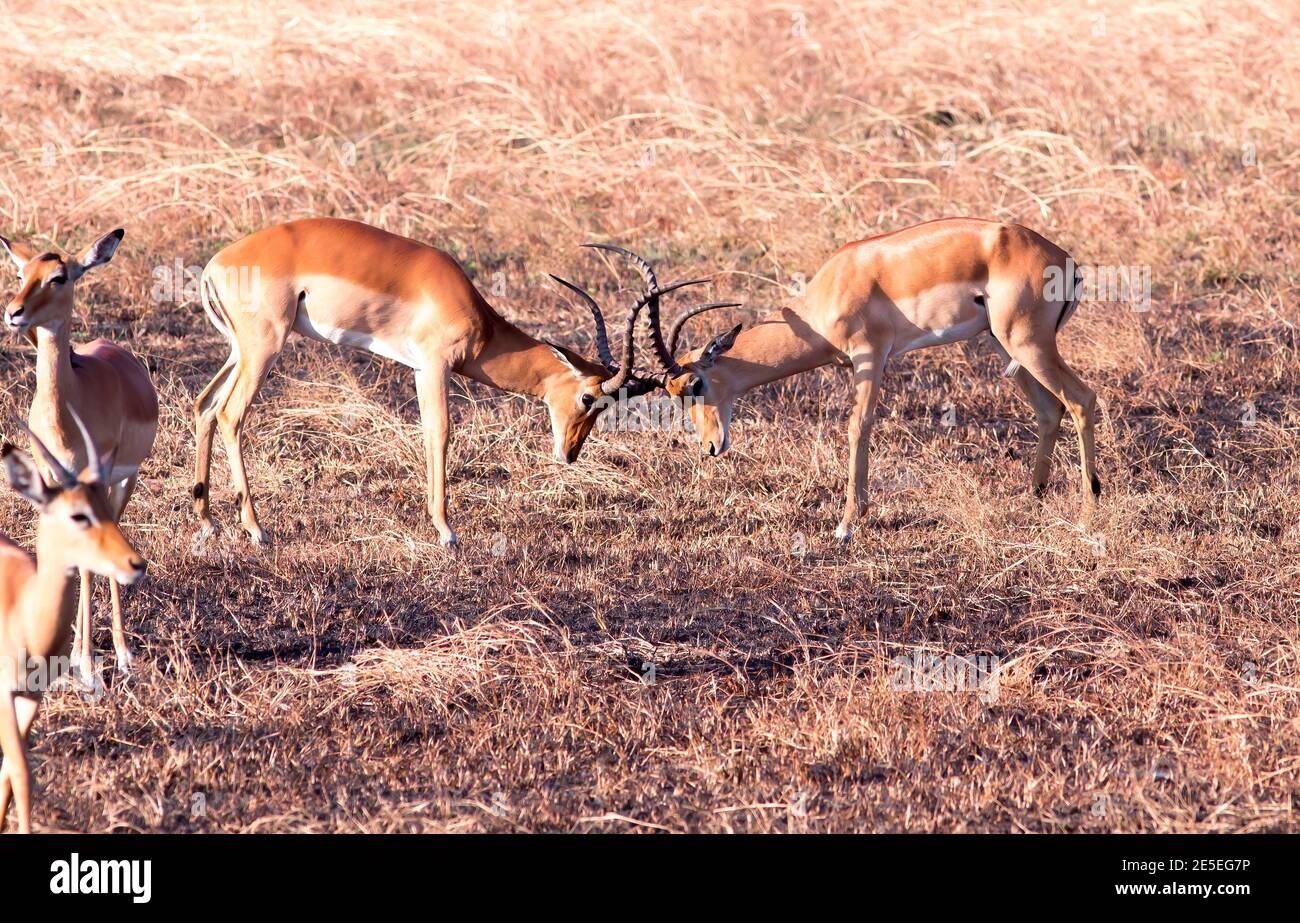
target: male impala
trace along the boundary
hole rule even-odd
[[[0,771],[0,827],[2,831],[10,800],[15,800],[19,832],[31,832],[31,772],[28,764],[27,740],[45,690],[61,671],[57,659],[67,655],[73,627],[73,583],[68,575],[75,568],[93,572],[124,584],[137,582],[147,565],[121,532],[108,488],[109,471],[98,461],[78,477],[30,430],[32,444],[53,478],[47,482],[31,457],[7,444],[0,450],[9,483],[37,509],[36,560],[7,538],[0,535],[0,746],[4,755]],[[91,457],[96,449],[87,436],[82,450]]]
[[[787,309],[740,333],[739,327],[718,336],[701,348],[674,359],[680,322],[665,345],[656,310],[649,311],[653,348],[664,371],[665,386],[672,395],[692,398],[690,412],[704,449],[712,456],[727,450],[732,409],[736,397],[759,385],[835,362],[852,367],[855,401],[849,424],[849,478],[845,508],[834,535],[844,541],[851,537],[854,522],[866,509],[869,434],[887,359],[915,349],[960,341],[988,331],[1037,415],[1039,438],[1031,485],[1039,495],[1045,489],[1063,410],[1069,409],[1078,432],[1085,495],[1094,503],[1102,488],[1095,472],[1094,425],[1095,395],[1066,364],[1057,351],[1056,334],[1077,305],[1072,286],[1063,298],[1054,298],[1046,279],[1070,266],[1066,252],[1024,226],[961,218],[936,220],[844,246],[825,263],[808,285],[805,303],[798,313]]]
[[[111,261],[125,232],[118,228],[95,241],[78,259],[66,259],[50,252],[38,254],[27,246],[0,237],[0,241],[19,269],[22,285],[5,309],[5,322],[9,329],[33,340],[37,347],[36,390],[29,415],[30,428],[62,457],[71,460],[75,471],[96,464],[103,458],[111,459],[106,479],[115,516],[119,519],[135,488],[141,464],[151,453],[158,427],[159,410],[156,392],[146,368],[129,350],[101,338],[75,349],[70,342],[75,283],[86,271]],[[83,681],[97,682],[92,665],[91,572],[83,569],[75,658]],[[132,658],[125,637],[118,583],[110,583],[112,630],[117,670],[127,674]],[[73,419],[74,410],[87,424],[95,450],[92,456]]]
[[[220,427],[241,509],[241,523],[256,544],[268,541],[256,515],[243,462],[241,440],[245,416],[264,378],[292,331],[322,341],[361,348],[413,368],[425,440],[428,508],[443,545],[455,545],[457,538],[447,519],[446,457],[449,435],[448,385],[453,372],[506,391],[535,395],[548,405],[556,459],[573,463],[607,401],[600,400],[626,386],[639,394],[655,385],[633,377],[633,326],[642,307],[685,282],[644,293],[629,313],[622,362],[615,368],[598,310],[594,307],[602,363],[593,362],[568,349],[534,339],[500,316],[479,293],[452,256],[430,246],[358,222],[329,218],[296,220],[259,231],[223,249],[206,265],[201,282],[203,305],[210,320],[232,345],[230,357],[194,403],[197,452],[193,508],[207,532],[214,529],[209,513],[209,470],[214,429]]]

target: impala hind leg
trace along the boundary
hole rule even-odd
[[[848,433],[849,457],[848,463],[849,473],[845,504],[842,517],[834,532],[835,537],[846,543],[852,536],[854,522],[866,512],[867,506],[870,434],[874,419],[887,350],[877,347],[863,347],[851,352],[855,401],[849,420]]]
[[[217,412],[224,393],[235,374],[237,363],[237,352],[233,351],[221,369],[195,401],[193,411],[196,442],[195,475],[192,495],[194,511],[205,533],[212,534],[216,530],[209,511],[210,471],[211,453],[217,422]]]
[[[1048,391],[1022,366],[1013,374],[1014,381],[1029,402],[1036,415],[1038,431],[1038,443],[1031,475],[1031,490],[1035,496],[1041,496],[1046,490],[1052,464],[1052,458],[1066,406]],[[1011,358],[995,337],[991,338],[995,348],[1005,362]]]
[[[1085,385],[1059,355],[1054,340],[1048,343],[1025,341],[1017,343],[1013,340],[1008,346],[1008,351],[1035,380],[1068,410],[1076,427],[1079,445],[1083,495],[1094,504],[1101,491],[1101,485],[1096,472],[1094,419],[1096,407],[1096,394]]]
[[[286,328],[281,334],[268,336],[259,342],[240,345],[240,357],[233,379],[217,412],[217,421],[226,450],[233,484],[239,498],[241,523],[255,544],[264,545],[270,538],[258,521],[251,496],[242,451],[242,431],[247,414],[288,333]]]
[[[0,749],[3,753],[3,761],[0,765],[0,833],[3,829],[11,800],[15,803],[19,833],[30,833],[31,776],[27,751],[27,743],[33,723],[39,710],[39,699],[15,695],[6,690],[0,703]]]
[[[458,539],[447,518],[446,463],[450,432],[448,397],[450,370],[444,365],[416,371],[416,387],[425,445],[428,511],[440,536],[441,544],[448,547],[456,547]]]
[[[1031,474],[1031,486],[1034,496],[1041,497],[1046,491],[1052,465],[1053,452],[1059,435],[1060,426],[1066,409],[1064,404],[1054,396],[1029,373],[1023,367],[1015,373],[1015,381],[1033,408],[1037,419],[1038,439],[1034,463]]]

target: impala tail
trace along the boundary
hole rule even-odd
[[[1078,307],[1080,296],[1084,282],[1084,277],[1072,258],[1067,258],[1066,272],[1070,273],[1072,269],[1071,284],[1065,295],[1065,300],[1056,324],[1055,329],[1059,332],[1068,321]]]
[[[234,336],[232,326],[216,285],[215,278],[221,273],[214,273],[214,259],[206,265],[201,276],[200,285],[201,303],[204,311],[210,323],[229,341],[234,342]]]

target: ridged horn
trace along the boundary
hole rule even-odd
[[[698,306],[690,311],[685,313],[678,318],[671,329],[667,341],[668,354],[674,357],[678,354],[679,339],[685,324],[692,318],[708,311],[722,308],[741,307],[743,303],[709,303]]]
[[[548,274],[553,280],[562,285],[580,297],[587,305],[591,311],[595,326],[595,342],[598,355],[601,362],[611,374],[617,373],[617,368],[610,348],[605,321],[600,306],[592,296],[580,287],[564,279],[553,274]]]
[[[635,357],[635,326],[641,310],[650,304],[657,311],[658,301],[661,296],[684,287],[701,284],[708,279],[679,281],[663,288],[648,291],[639,298],[627,316],[622,364],[618,372],[611,378],[602,383],[602,393],[609,395],[615,394],[624,386],[631,376]]]

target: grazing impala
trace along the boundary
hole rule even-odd
[[[156,392],[144,365],[124,348],[101,338],[75,349],[70,342],[75,283],[86,271],[111,261],[125,232],[118,228],[95,241],[78,259],[66,259],[50,252],[38,254],[24,245],[0,237],[0,241],[18,267],[23,284],[4,310],[7,327],[32,339],[37,345],[36,390],[29,416],[30,428],[63,458],[70,459],[75,470],[94,466],[103,458],[109,458],[106,480],[116,519],[120,517],[135,488],[141,464],[151,453],[158,427],[159,410]],[[97,682],[92,664],[91,572],[83,569],[75,658],[83,680]],[[131,659],[124,630],[118,583],[110,583],[113,640],[118,671],[128,673]],[[86,421],[95,449],[93,457],[74,422],[74,412]]]
[[[124,584],[137,582],[147,565],[119,529],[109,487],[107,466],[96,461],[79,478],[30,430],[31,442],[52,478],[47,482],[31,457],[7,444],[0,451],[9,483],[37,509],[36,560],[8,539],[0,535],[0,747],[4,753],[0,771],[0,827],[2,831],[11,798],[15,802],[19,832],[31,832],[31,775],[27,755],[27,741],[45,689],[62,672],[56,659],[67,655],[73,627],[73,583],[68,574],[76,567]],[[82,450],[89,457],[96,450],[87,433]],[[85,432],[79,417],[70,411],[78,428]]]
[[[854,521],[866,511],[869,437],[884,368],[889,358],[911,350],[965,340],[987,331],[1038,416],[1038,444],[1031,484],[1036,494],[1045,490],[1060,422],[1067,408],[1077,428],[1085,496],[1094,501],[1102,489],[1095,470],[1094,423],[1095,395],[1062,360],[1056,345],[1057,332],[1075,309],[1074,280],[1063,280],[1068,258],[1063,250],[1025,227],[974,219],[942,219],[846,245],[830,258],[809,283],[802,311],[785,310],[740,333],[740,326],[675,359],[680,322],[665,345],[656,311],[650,311],[651,343],[664,373],[664,386],[674,396],[692,398],[690,411],[703,448],[713,457],[728,449],[732,406],[737,397],[755,386],[836,362],[852,367],[855,399],[849,422],[849,478],[844,512],[834,534],[843,541],[851,537]],[[1056,273],[1063,281],[1054,293],[1048,279]]]
[[[209,513],[209,470],[214,429],[220,427],[239,501],[241,524],[257,544],[268,541],[254,509],[242,455],[241,438],[246,415],[263,380],[292,331],[313,339],[364,349],[413,368],[426,450],[427,506],[443,545],[455,545],[456,536],[447,519],[446,456],[449,437],[448,386],[453,372],[503,390],[541,397],[550,412],[556,460],[573,463],[607,401],[601,400],[627,386],[635,394],[656,386],[633,376],[633,327],[640,309],[683,283],[645,292],[630,311],[621,365],[614,366],[598,308],[594,307],[601,363],[593,362],[568,349],[534,339],[498,314],[483,298],[451,255],[427,245],[348,219],[319,218],[293,221],[256,232],[217,253],[204,270],[200,288],[206,315],[232,346],[229,358],[195,402],[196,458],[194,509],[206,531],[214,529]]]

